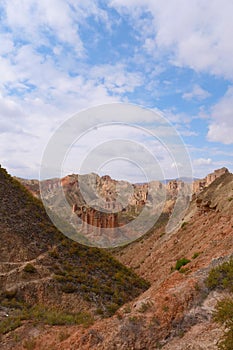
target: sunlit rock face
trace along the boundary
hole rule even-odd
[[[200,179],[193,182],[193,193],[198,194],[196,193],[200,193],[205,187],[207,187],[214,181],[221,176],[229,172],[227,168],[223,167],[223,168],[215,170],[214,172],[207,175],[204,179]]]

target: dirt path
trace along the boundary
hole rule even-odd
[[[6,264],[5,265],[9,264],[14,266],[17,265],[17,267],[13,269],[8,272],[4,272],[0,273],[0,277],[8,276],[12,274],[21,272],[25,267],[27,264],[31,264],[36,263],[43,259],[47,256],[48,256],[48,251],[46,251],[35,258],[31,260],[26,261],[22,263],[0,263],[0,265]]]

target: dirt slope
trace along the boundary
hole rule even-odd
[[[67,313],[73,313],[72,317],[77,313],[84,312],[98,318],[112,314],[120,306],[126,302],[133,299],[148,288],[148,284],[112,257],[105,251],[80,245],[63,236],[50,222],[40,201],[32,196],[19,182],[11,177],[4,169],[0,168],[0,233],[1,237],[0,256],[0,332],[3,334],[0,347],[2,349],[15,348],[17,343],[13,334],[9,335],[9,329],[17,328],[21,324],[30,324],[30,316],[39,321],[45,318],[45,311],[33,310],[34,305],[39,305],[45,308],[52,308],[53,313],[57,310]],[[49,321],[56,324],[56,320],[52,320],[48,314]],[[70,315],[65,314],[69,323],[71,319]]]
[[[49,330],[46,336],[41,335],[36,340],[35,349],[42,349],[46,344],[55,349],[89,349],[124,350],[128,349],[143,350],[158,349],[162,347],[167,350],[214,350],[221,331],[217,325],[212,322],[212,312],[216,303],[222,296],[221,292],[208,290],[204,282],[210,269],[228,259],[233,253],[233,174],[227,174],[219,178],[194,199],[181,227],[177,232],[170,235],[164,234],[163,228],[143,239],[115,252],[116,257],[123,263],[132,268],[143,277],[151,281],[151,287],[137,298],[117,311],[116,315],[109,319],[98,321],[87,330],[73,329],[66,340],[62,341],[57,340],[58,329]],[[191,261],[178,271],[174,269],[177,259],[186,258]]]

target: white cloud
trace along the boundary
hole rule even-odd
[[[96,66],[90,70],[89,77],[94,80],[99,84],[103,84],[107,89],[115,93],[119,93],[121,94],[127,92],[132,92],[138,86],[142,85],[143,81],[143,78],[141,74],[137,72],[128,72],[126,66],[120,63],[114,65],[109,65],[111,64]]]
[[[210,97],[210,93],[202,88],[200,85],[196,84],[195,84],[190,92],[187,92],[182,95],[183,98],[187,100],[194,100],[192,99],[200,100],[200,101],[205,99],[209,97]]]
[[[220,142],[225,144],[228,145],[233,143],[233,126],[230,126],[225,123],[220,123],[222,122],[218,123],[211,123],[209,126],[209,130],[207,136],[208,140],[214,142]]]
[[[194,0],[190,1],[180,0],[171,0],[168,4],[162,0],[139,0],[135,1],[121,0],[115,0],[110,3],[117,11],[123,15],[127,12],[134,20],[134,25],[137,29],[142,40],[144,41],[142,47],[155,61],[163,62],[164,61],[171,65],[183,68],[188,68],[198,73],[205,73],[227,79],[229,81],[233,82],[233,43],[232,39],[233,27],[233,23],[231,14],[233,13],[233,2],[228,0],[215,0],[208,2],[201,0]],[[209,141],[220,142],[227,144],[233,144],[233,93],[231,88],[227,93],[212,109],[207,138]],[[204,100],[210,96],[209,92],[205,90],[197,83],[193,88],[194,89],[183,94],[183,99],[200,101]],[[138,19],[145,13],[149,13],[152,17],[149,31],[142,31],[142,24]],[[202,113],[201,118],[206,117],[206,113]]]
[[[209,165],[213,164],[212,159],[210,158],[197,158],[199,159],[194,159],[193,164],[195,166],[209,166]]]
[[[150,39],[144,34],[145,47],[147,47],[149,52],[155,52],[154,45],[162,52],[168,54],[171,63],[181,67],[188,67],[198,72],[206,72],[224,77],[229,79],[233,79],[233,62],[231,58],[233,55],[233,43],[232,39],[233,25],[231,13],[233,13],[233,2],[228,0],[216,0],[209,2],[201,0],[194,0],[190,1],[180,0],[172,0],[168,3],[161,0],[130,0],[115,0],[110,3],[122,14],[126,11],[135,17],[135,25],[141,33],[141,29],[137,22],[139,17],[138,13],[145,13],[145,6],[153,17],[153,22],[154,36],[151,35],[152,31],[150,31]]]
[[[19,1],[15,0],[9,1],[5,1],[3,5],[6,15],[5,20],[5,24],[9,26],[15,36],[34,43],[34,46],[39,46],[42,44],[48,44],[48,38],[47,34],[55,35],[56,39],[61,42],[70,44],[75,47],[76,53],[79,55],[83,54],[83,45],[78,33],[78,27],[74,20],[71,9],[68,3],[60,0],[50,0],[49,3],[44,0],[39,1],[31,0],[33,1],[23,0]]]
[[[14,163],[20,169],[17,159],[22,159],[22,170],[28,167],[27,177],[29,173],[29,166],[36,171],[43,149],[52,133],[64,120],[81,110],[96,105],[127,100],[136,89],[143,86],[148,96],[148,100],[153,106],[160,91],[159,75],[171,64],[233,79],[233,43],[231,39],[233,24],[231,17],[233,10],[233,3],[226,0],[214,0],[209,3],[201,0],[186,1],[182,0],[170,0],[169,5],[161,0],[114,0],[105,5],[114,7],[120,12],[127,15],[127,25],[131,26],[132,43],[127,44],[131,50],[132,56],[122,56],[118,49],[118,37],[109,48],[120,57],[115,65],[107,54],[103,64],[99,55],[97,65],[93,53],[88,57],[88,46],[82,36],[83,31],[87,35],[89,29],[93,39],[93,47],[101,34],[103,40],[105,34],[103,28],[118,35],[117,30],[115,14],[109,12],[96,0],[77,1],[73,0],[53,0],[49,1],[23,0],[3,0],[0,5],[2,25],[0,33],[1,38],[0,57],[0,113],[1,125],[0,156],[12,169]],[[233,108],[233,93],[230,88],[228,93],[212,110],[212,120],[209,127],[208,140],[232,144],[233,127],[231,112]],[[193,136],[197,134],[190,127],[190,118],[184,113],[176,113],[172,110],[165,110],[165,114],[183,136]],[[183,94],[184,99],[202,101],[210,94],[199,85],[194,85],[193,89]],[[139,121],[147,123],[154,122],[154,118],[146,112],[137,116]],[[167,127],[158,126],[156,130],[161,137],[169,136]],[[135,95],[144,105],[145,101],[139,92]],[[125,121],[130,123],[132,115],[125,115]],[[96,26],[91,26],[89,19],[90,15]],[[110,34],[107,39],[112,39]],[[14,146],[15,151],[10,150]],[[170,169],[170,163],[166,166]]]
[[[213,106],[211,113],[212,120],[210,123],[208,132],[207,137],[209,141],[217,142],[221,142],[225,144],[233,144],[233,88],[231,85],[223,98],[221,98],[219,102]]]

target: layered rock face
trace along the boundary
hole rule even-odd
[[[81,219],[82,221],[82,228],[85,232],[90,233],[94,226],[94,228],[96,228],[95,232],[100,234],[101,228],[111,228],[118,227],[118,217],[117,213],[109,213],[101,212],[93,208],[87,206],[83,206],[79,207],[75,203],[73,206],[73,213],[77,214]]]
[[[162,213],[171,214],[178,196],[185,202],[189,202],[191,193],[195,196],[208,186],[215,180],[228,172],[227,168],[221,168],[208,175],[203,179],[194,181],[192,184],[179,180],[171,180],[166,183],[158,181],[153,181],[149,183],[135,184],[131,184],[126,181],[118,181],[113,179],[107,175],[101,177],[93,173],[86,175],[78,175],[74,174],[66,176],[61,179],[50,179],[42,181],[40,184],[38,180],[20,180],[36,197],[40,197],[39,184],[43,189],[43,196],[47,201],[50,208],[58,215],[80,230],[90,238],[101,235],[101,230],[121,227],[137,217],[141,213],[144,208],[150,208],[152,216],[159,211],[162,205]],[[64,200],[68,202],[70,210],[65,209]]]
[[[196,194],[200,193],[203,189],[207,187],[214,181],[221,176],[225,174],[229,173],[228,169],[224,167],[223,168],[215,170],[214,172],[209,174],[203,179],[197,180],[193,182],[193,193]]]

